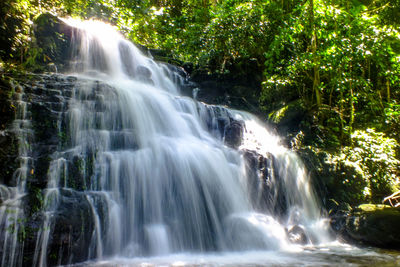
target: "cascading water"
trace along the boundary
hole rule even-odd
[[[3,241],[0,260],[2,266],[14,266],[21,265],[24,245],[24,243],[20,241],[20,237],[25,220],[25,216],[23,203],[23,199],[26,195],[26,180],[29,173],[33,171],[31,168],[32,161],[30,147],[33,136],[33,132],[31,128],[31,123],[29,119],[28,103],[24,100],[24,93],[22,88],[13,85],[15,92],[15,104],[17,109],[16,118],[13,122],[10,131],[14,133],[18,138],[18,158],[19,166],[13,175],[12,180],[12,186],[0,185],[0,236]]]
[[[47,246],[52,223],[51,214],[57,212],[62,190],[71,190],[69,168],[65,162],[79,162],[81,169],[83,193],[92,213],[93,232],[89,249],[89,257],[98,259],[115,255],[128,256],[144,256],[186,251],[221,251],[235,249],[285,249],[288,245],[284,227],[271,216],[255,212],[246,189],[247,179],[244,160],[241,152],[225,146],[220,138],[208,130],[216,130],[218,126],[207,127],[207,120],[216,118],[205,105],[179,95],[178,85],[180,77],[165,66],[146,57],[134,46],[123,39],[111,27],[91,21],[77,25],[73,61],[73,71],[95,79],[75,89],[67,114],[67,135],[69,139],[67,148],[56,153],[50,165],[49,180],[45,195],[46,217],[37,248],[37,261],[41,267],[46,264]],[[279,175],[285,184],[287,209],[297,209],[298,216],[293,223],[305,225],[320,218],[320,212],[307,179],[304,168],[296,157],[278,145],[279,140],[261,127],[251,115],[222,108],[226,118],[232,118],[245,123],[245,139],[242,149],[260,141],[259,147],[253,148],[261,154],[273,153],[278,166]],[[110,87],[95,87],[96,79],[106,82]],[[261,141],[268,140],[268,145]],[[321,237],[321,232],[315,238]]]
[[[55,152],[51,153],[41,213],[41,224],[37,231],[33,259],[33,266],[76,263],[91,259],[101,265],[101,259],[136,259],[141,262],[150,257],[169,257],[179,263],[175,256],[185,253],[214,255],[212,261],[218,265],[220,260],[216,254],[238,251],[261,251],[274,261],[279,253],[297,248],[292,242],[315,244],[329,241],[329,235],[303,165],[296,155],[281,146],[279,138],[271,133],[251,114],[218,106],[210,106],[179,95],[179,87],[185,80],[166,65],[160,64],[145,56],[132,44],[125,40],[109,26],[92,21],[82,22],[68,21],[76,28],[73,38],[71,68],[74,75],[67,78],[73,85],[70,91],[58,92],[57,100],[62,102],[56,125],[60,141]],[[19,180],[15,189],[0,187],[2,199],[6,190],[10,191],[8,200],[16,209],[16,218],[24,218],[18,199],[26,193],[24,177],[28,171],[29,151],[22,149],[30,140],[30,125],[23,114],[16,119],[15,131],[21,131],[21,167],[18,172]],[[2,233],[4,243],[2,266],[21,266],[16,234]],[[3,204],[0,209],[0,221],[3,225],[8,222],[6,210],[9,206]],[[196,265],[204,265],[201,261],[190,259]],[[241,263],[243,259],[233,256],[234,261]],[[285,256],[280,256],[281,263],[286,261]],[[167,263],[154,261],[154,265]],[[250,254],[255,259],[260,257]]]

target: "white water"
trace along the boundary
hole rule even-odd
[[[226,267],[274,266],[275,267],[296,267],[301,266],[314,267],[318,267],[369,266],[386,266],[390,267],[399,266],[400,262],[400,257],[395,254],[384,254],[368,249],[362,249],[335,243],[328,246],[305,247],[303,250],[287,251],[244,251],[239,253],[235,252],[210,253],[206,254],[171,254],[166,256],[162,256],[129,258],[116,258],[107,260],[91,261],[85,263],[74,265],[74,267],[86,267],[90,266],[103,267],[152,267],[159,266],[182,267],[186,266],[197,267],[217,267],[221,266]]]
[[[280,145],[279,137],[272,134],[253,116],[247,113],[203,104],[179,95],[179,87],[184,79],[165,65],[157,63],[145,56],[134,46],[125,40],[109,26],[95,22],[70,22],[82,30],[76,32],[73,51],[72,70],[80,79],[68,104],[66,132],[67,141],[52,157],[48,173],[48,183],[44,195],[43,225],[39,229],[34,256],[34,265],[47,267],[52,234],[58,226],[54,218],[65,201],[65,195],[76,193],[89,208],[90,217],[86,218],[92,226],[90,245],[80,249],[87,251],[87,258],[99,261],[111,258],[139,260],[156,258],[169,259],[181,253],[196,253],[213,255],[236,251],[273,251],[277,253],[298,251],[298,247],[290,243],[285,229],[294,226],[302,227],[310,243],[314,245],[330,241],[317,201],[309,182],[306,170],[297,156]],[[284,214],[277,216],[272,205],[260,211],[254,204],[254,192],[250,187],[244,154],[245,150],[252,150],[274,161],[273,175],[284,189],[279,192],[271,192],[271,205],[278,201],[278,194],[284,194],[285,203]],[[232,118],[243,122],[245,127],[244,138],[239,150],[232,149],[224,144],[218,122],[222,117],[227,123]],[[16,266],[17,255],[11,254],[9,259],[3,259],[2,266]],[[7,240],[16,240],[16,235],[11,235]],[[17,197],[26,189],[17,190]],[[26,156],[27,152],[21,150],[20,155]],[[24,162],[21,173],[26,173]]]

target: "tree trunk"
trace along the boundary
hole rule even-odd
[[[387,101],[389,104],[391,99],[390,94],[391,94],[390,91],[390,84],[388,79],[386,79],[386,85]]]
[[[354,99],[354,94],[353,90],[352,79],[350,79],[350,112],[349,130],[349,133],[352,134],[353,130],[354,118],[355,114]]]
[[[313,93],[315,94],[316,102],[317,110],[321,104],[320,80],[319,67],[317,53],[316,55],[317,47],[317,39],[316,28],[314,18],[314,1],[310,0],[310,21],[312,37],[311,40],[311,50],[313,57]]]

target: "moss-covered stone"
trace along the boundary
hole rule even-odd
[[[11,85],[9,81],[9,77],[2,75],[1,74],[0,79],[0,130],[4,130],[14,118],[15,108],[15,107],[12,102],[12,96],[14,92],[14,88]]]
[[[360,205],[354,209],[354,211],[371,212],[380,211],[384,210],[388,211],[389,210],[394,211],[397,209],[393,209],[391,206],[382,204],[362,204]]]
[[[34,31],[35,43],[29,50],[28,56],[25,63],[25,67],[36,72],[49,71],[51,72],[63,70],[67,66],[70,52],[70,42],[74,28],[68,25],[55,16],[49,13],[45,13],[38,16],[34,21]]]
[[[400,209],[385,205],[363,204],[352,210],[346,220],[346,233],[353,239],[362,243],[379,247],[394,248],[400,248]]]
[[[0,183],[2,184],[11,185],[11,179],[13,173],[17,167],[18,146],[18,142],[17,138],[14,133],[10,132],[11,123],[14,118],[15,112],[15,106],[13,103],[12,97],[15,89],[11,85],[8,78],[2,75],[0,78],[0,148]]]

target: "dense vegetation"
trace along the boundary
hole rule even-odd
[[[235,72],[239,75],[246,72],[250,62],[263,73],[261,90],[255,91],[261,112],[280,127],[293,111],[304,115],[295,124],[285,128],[293,137],[294,147],[317,156],[326,168],[332,168],[344,174],[325,181],[336,200],[355,204],[367,201],[380,202],[382,198],[399,189],[400,165],[399,161],[400,125],[400,29],[400,0],[332,0],[328,1],[312,0],[169,0],[53,0],[49,1],[31,0],[4,0],[0,5],[0,55],[3,65],[31,66],[32,58],[44,61],[49,59],[31,46],[30,26],[35,17],[45,11],[82,18],[94,17],[111,22],[132,41],[152,48],[165,50],[179,62],[193,62],[197,68],[214,74],[223,75]]]

